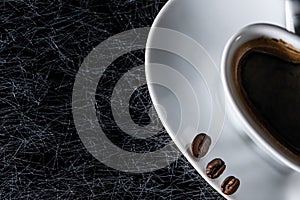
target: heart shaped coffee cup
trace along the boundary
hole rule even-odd
[[[223,52],[221,67],[222,79],[226,96],[227,112],[232,121],[240,131],[241,133],[246,132],[250,138],[279,164],[280,163],[296,171],[300,172],[300,37],[280,27],[269,24],[253,24],[242,29],[229,40]]]

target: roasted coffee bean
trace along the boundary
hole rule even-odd
[[[222,192],[227,195],[230,195],[236,192],[240,185],[240,183],[239,179],[235,178],[234,176],[230,176],[226,178],[223,182],[221,186]]]
[[[199,158],[205,156],[207,153],[211,144],[211,139],[208,135],[204,133],[199,133],[194,139],[191,146],[192,155],[197,158]]]
[[[206,169],[206,173],[209,178],[214,179],[218,178],[224,171],[226,167],[225,163],[222,159],[218,158],[215,159],[208,163]]]

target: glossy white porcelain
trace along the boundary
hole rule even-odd
[[[179,149],[199,174],[221,194],[228,199],[253,200],[294,200],[300,197],[299,184],[299,176],[295,176],[294,171],[282,165],[275,163],[245,134],[241,134],[237,126],[227,116],[223,116],[225,98],[221,82],[220,70],[222,54],[225,46],[230,38],[245,26],[255,23],[271,23],[285,28],[285,2],[281,0],[227,0],[223,1],[215,0],[191,0],[187,1],[179,0],[171,0],[165,6],[157,17],[150,33],[146,53],[146,76],[150,94],[158,114],[169,134]],[[213,145],[206,157],[200,160],[192,157],[188,151],[193,138],[198,132],[205,132],[212,136]],[[222,158],[226,163],[227,167],[222,176],[215,180],[209,179],[205,173],[206,163],[217,157]],[[222,194],[220,187],[222,182],[228,175],[234,175],[241,180],[240,189],[233,195],[229,196]],[[298,187],[290,187],[295,178]]]
[[[227,109],[231,115],[230,120],[234,122],[235,126],[240,128],[239,132],[246,132],[252,140],[254,140],[258,146],[267,151],[267,154],[271,156],[274,160],[283,164],[298,172],[300,172],[299,162],[286,154],[283,150],[269,140],[263,137],[262,131],[255,121],[249,114],[247,111],[243,110],[242,102],[233,88],[234,88],[233,72],[232,67],[233,56],[237,49],[243,44],[249,41],[254,39],[263,37],[273,39],[282,40],[297,49],[300,49],[300,37],[280,27],[269,24],[254,24],[246,27],[242,29],[236,34],[231,38],[224,49],[221,66],[221,73],[224,87],[226,95],[226,101],[228,105]]]

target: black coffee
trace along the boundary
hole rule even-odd
[[[283,54],[280,53],[281,50],[279,45],[278,49],[272,49],[262,47],[258,48],[252,47],[239,59],[237,71],[237,80],[243,96],[254,115],[255,120],[257,120],[264,129],[283,145],[295,154],[299,156],[300,154],[300,63],[289,58]]]

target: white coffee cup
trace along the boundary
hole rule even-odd
[[[297,49],[300,49],[300,37],[287,31],[287,30],[277,26],[269,24],[253,24],[244,28],[234,35],[228,42],[223,52],[221,67],[222,82],[224,86],[226,99],[226,106],[227,112],[231,120],[240,132],[245,133],[260,147],[278,163],[280,163],[300,173],[300,155],[296,157],[280,145],[278,141],[274,139],[270,139],[254,119],[250,115],[242,105],[242,100],[234,88],[233,71],[233,56],[239,47],[249,41],[254,39],[263,37],[273,39],[281,40]]]

